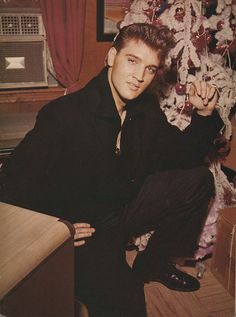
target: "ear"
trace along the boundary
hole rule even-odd
[[[108,52],[107,59],[107,63],[109,67],[113,66],[115,58],[117,54],[117,50],[113,47],[112,46]]]

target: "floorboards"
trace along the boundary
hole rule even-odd
[[[203,277],[200,281],[201,287],[197,292],[179,292],[170,290],[161,284],[152,282],[145,285],[145,293],[148,317],[236,317],[234,310],[234,299],[218,281],[211,272],[209,266],[211,261],[209,260],[205,262],[206,270]],[[136,254],[135,250],[127,253],[127,261],[131,266]],[[183,270],[196,277],[196,271],[194,267],[182,267]],[[85,307],[82,307],[80,312],[79,317],[88,317]]]

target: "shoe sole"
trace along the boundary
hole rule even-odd
[[[183,292],[192,292],[196,291],[200,289],[200,285],[197,289],[196,287],[194,288],[188,289],[184,289],[170,286],[166,283],[163,282],[163,281],[156,279],[157,280],[148,281],[144,281],[144,283],[149,284],[147,283],[155,282],[160,283],[166,287],[171,290]]]

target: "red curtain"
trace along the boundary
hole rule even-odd
[[[86,0],[40,0],[40,5],[42,10],[42,14],[47,36],[48,43],[55,72],[58,80],[62,86],[67,87],[70,93],[78,88],[78,82],[81,68],[83,53],[84,30],[85,20],[85,12]]]

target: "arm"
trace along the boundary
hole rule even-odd
[[[159,115],[161,118],[162,126],[161,124],[162,129],[156,129],[155,136],[161,140],[157,145],[158,147],[156,151],[160,157],[160,169],[183,168],[190,168],[204,164],[204,161],[211,145],[223,126],[223,122],[215,108],[218,99],[218,95],[215,88],[208,85],[206,83],[202,84],[202,82],[196,81],[191,87],[189,91],[189,100],[195,107],[190,125],[183,131],[167,122],[166,116],[160,111]]]

